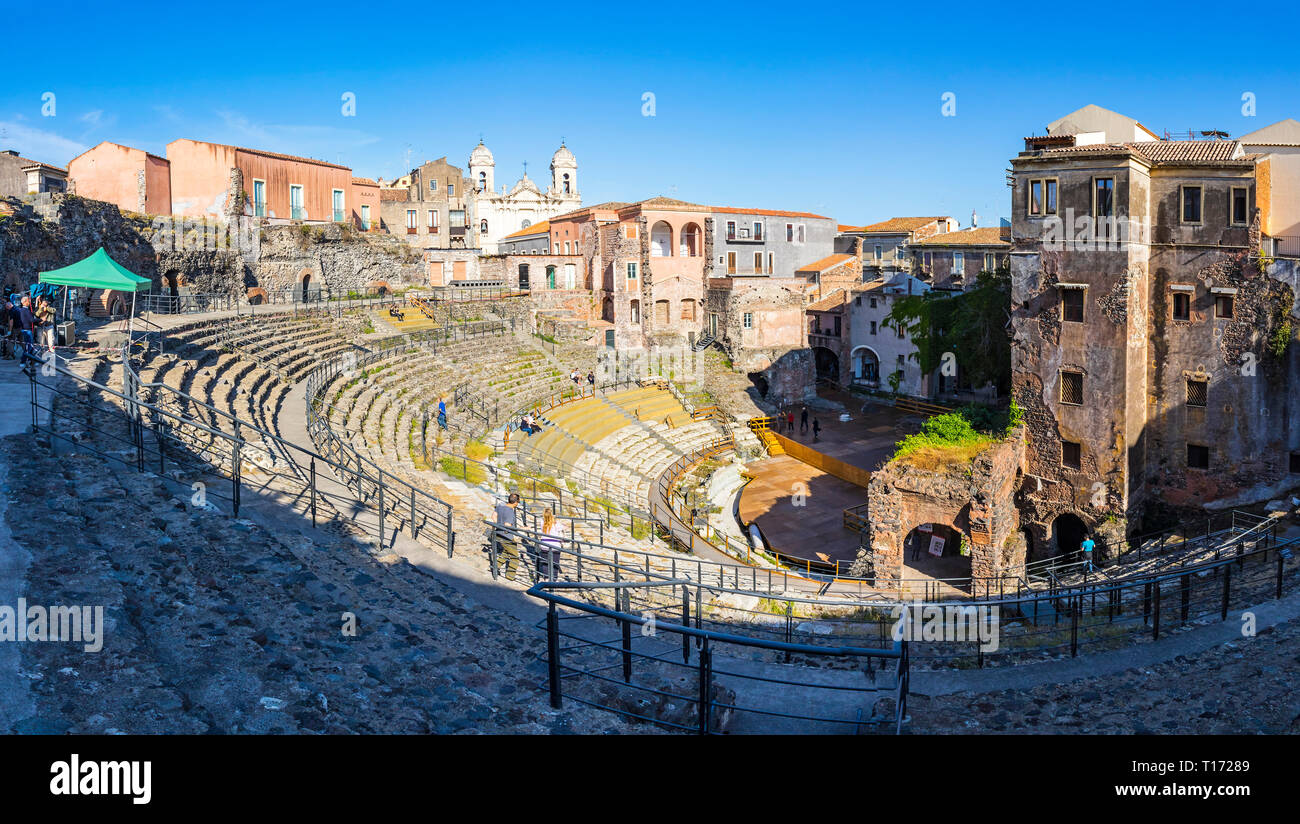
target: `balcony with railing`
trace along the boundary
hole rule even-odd
[[[764,235],[761,227],[729,226],[725,234],[727,242],[752,243],[762,243],[764,240]]]
[[[1281,236],[1272,238],[1273,244],[1273,256],[1283,258],[1300,258],[1300,236]]]

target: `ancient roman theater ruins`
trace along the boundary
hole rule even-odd
[[[137,292],[86,287],[69,297],[75,337],[27,373],[5,361],[5,537],[19,552],[0,602],[103,603],[109,620],[101,654],[48,644],[4,645],[28,679],[0,682],[3,729],[48,732],[808,732],[888,734],[969,729],[1032,729],[1059,685],[1083,680],[1104,695],[1129,695],[1134,666],[1223,693],[1225,703],[1195,729],[1288,728],[1293,719],[1267,709],[1286,685],[1262,676],[1248,696],[1233,691],[1226,641],[1249,662],[1277,655],[1295,635],[1297,431],[1294,258],[1263,247],[1253,161],[1226,147],[1060,146],[1047,139],[1015,160],[1016,208],[1049,178],[1062,201],[1096,194],[1097,168],[1109,168],[1133,214],[1182,191],[1187,168],[1249,198],[1251,212],[1227,215],[1222,239],[1168,238],[1142,251],[1054,250],[1037,215],[1015,219],[994,267],[1010,273],[1011,395],[980,397],[990,421],[972,441],[899,449],[908,436],[934,436],[972,396],[967,387],[922,398],[880,384],[880,353],[834,349],[854,306],[908,295],[906,279],[869,278],[871,237],[900,228],[840,227],[844,249],[813,266],[819,295],[775,277],[757,284],[715,269],[727,243],[743,243],[732,212],[665,199],[591,207],[549,222],[572,230],[573,252],[484,255],[476,279],[431,277],[428,259],[395,239],[341,227],[229,222],[244,235],[229,248],[165,247],[149,220],[67,194],[18,206],[1,227],[13,287],[103,250],[148,283]],[[1100,730],[1156,724],[1159,712],[1111,706]],[[1242,612],[1251,611],[1269,639],[1242,637]],[[1262,380],[1233,370],[1254,350]],[[837,299],[833,273],[847,264],[850,283]]]

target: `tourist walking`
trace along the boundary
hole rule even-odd
[[[1081,548],[1084,554],[1085,570],[1090,573],[1094,570],[1092,554],[1096,544],[1090,535],[1086,535],[1081,545]]]
[[[0,338],[0,358],[7,359],[13,359],[12,332],[12,322],[11,313],[13,306],[9,296],[5,296],[0,307],[0,330],[2,334]]]
[[[793,435],[794,431],[794,414],[792,410],[787,413],[787,432]]]
[[[437,412],[437,421],[441,430],[447,430],[447,414],[445,400],[441,397],[439,397]]]
[[[594,388],[595,383],[596,379],[593,371],[589,371],[587,379],[589,385]]]
[[[543,515],[542,525],[537,557],[537,571],[539,576],[552,581],[562,571],[560,565],[561,550],[563,546],[565,537],[563,525],[548,508]]]
[[[516,565],[521,561],[517,542],[512,534],[497,529],[496,534],[497,560],[498,568],[507,580],[514,581]],[[498,527],[514,530],[517,522],[516,515],[520,497],[517,492],[511,492],[505,501],[497,503],[495,509],[495,520]]]
[[[814,442],[817,442],[819,439],[819,435],[821,428],[818,418],[813,418],[812,428],[814,436]]]
[[[801,410],[800,421],[800,433],[803,434],[807,432],[809,424],[809,418],[807,406],[803,406]]]

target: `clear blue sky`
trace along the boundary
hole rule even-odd
[[[1242,34],[1245,20],[1183,3],[1165,14],[1148,3],[1135,17],[1116,7],[895,4],[885,10],[849,4],[396,3],[159,5],[155,7],[19,2],[6,19],[39,24],[43,46],[25,46],[0,91],[0,146],[58,165],[104,139],[164,154],[166,142],[182,136],[344,162],[359,176],[393,178],[417,163],[443,156],[463,166],[481,133],[497,159],[497,186],[517,180],[525,160],[531,177],[546,182],[549,158],[563,137],[577,157],[584,203],[665,195],[706,204],[815,211],[855,225],[898,215],[951,215],[967,226],[973,208],[984,226],[1009,213],[1004,171],[1028,134],[1090,102],[1136,117],[1155,131],[1219,128],[1238,135],[1300,113],[1297,71],[1263,35]],[[1242,116],[1242,94],[1256,95],[1257,117]],[[343,93],[356,94],[356,117],[341,115]],[[940,114],[945,92],[956,94],[956,117]],[[44,92],[55,93],[55,117],[41,116]],[[642,116],[644,92],[655,94],[655,117]]]

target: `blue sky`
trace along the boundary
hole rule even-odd
[[[1028,134],[1090,102],[1134,116],[1155,131],[1218,128],[1237,136],[1299,113],[1296,71],[1256,37],[1224,39],[1221,8],[1202,15],[1187,2],[1164,14],[1149,3],[1137,17],[1102,6],[1019,7],[902,5],[883,11],[863,5],[721,4],[429,4],[393,3],[230,6],[102,6],[21,1],[8,19],[52,21],[62,29],[0,87],[0,147],[60,165],[104,139],[164,154],[166,142],[183,136],[339,161],[361,176],[390,178],[427,159],[442,157],[462,165],[481,134],[497,160],[496,185],[516,181],[526,160],[530,177],[547,182],[549,158],[563,137],[578,159],[583,201],[634,200],[661,194],[706,204],[811,211],[856,224],[902,215],[951,215],[967,226],[973,209],[984,226],[1009,213],[1004,171]],[[1256,117],[1242,116],[1242,94],[1255,94]],[[356,116],[342,115],[344,92],[356,94]],[[42,116],[42,94],[54,92],[55,116]],[[955,94],[956,116],[942,116],[943,94]],[[655,116],[642,116],[644,93],[654,93]]]

